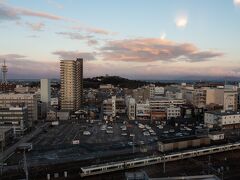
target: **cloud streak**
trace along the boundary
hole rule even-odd
[[[61,35],[70,39],[75,40],[82,40],[87,41],[88,45],[97,45],[98,43],[98,42],[94,37],[93,35],[82,35],[81,33],[73,32],[56,32],[56,34]]]
[[[18,21],[22,19],[22,17],[27,16],[40,18],[57,21],[64,21],[74,23],[75,25],[76,26],[70,28],[73,29],[80,31],[84,31],[88,33],[102,35],[111,35],[116,34],[107,30],[93,27],[85,26],[87,25],[82,25],[80,21],[75,19],[71,19],[53,14],[47,12],[39,11],[35,11],[30,9],[19,7],[11,6],[6,3],[2,2],[0,2],[0,22],[3,21],[10,21],[10,20],[14,21]],[[50,0],[49,2],[53,3],[55,2]],[[93,44],[93,40],[89,43]]]
[[[186,61],[190,62],[207,61],[211,60],[211,59],[223,56],[223,53],[216,52],[210,51],[202,51],[198,49],[195,45],[188,43],[177,43],[172,41],[154,38],[143,38],[139,39],[129,39],[113,41],[109,41],[105,46],[101,48],[102,54],[104,60],[115,61],[138,62],[164,61],[167,62]]]
[[[32,29],[34,31],[42,31],[45,26],[45,24],[41,22],[37,23],[31,23],[27,22],[26,25]]]
[[[92,34],[107,35],[112,35],[116,34],[116,33],[108,31],[103,29],[90,27],[78,26],[75,26],[71,27],[71,29],[80,31],[84,31]]]
[[[70,60],[78,58],[83,58],[85,60],[94,60],[97,58],[95,57],[96,53],[95,52],[91,53],[87,52],[74,51],[70,51],[60,50],[58,51],[52,52],[52,54],[57,55],[58,55],[61,60]]]
[[[29,9],[18,7],[13,7],[8,5],[4,3],[0,3],[0,20],[16,20],[21,19],[22,16],[29,16],[36,17],[53,20],[67,20],[63,17],[59,16],[45,12],[39,11],[34,11]]]

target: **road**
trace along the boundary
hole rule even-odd
[[[42,129],[48,125],[48,123],[44,123],[44,124],[37,126],[35,130],[29,134],[28,134],[22,138],[16,143],[11,146],[7,149],[1,153],[0,154],[0,162],[3,162],[13,154],[15,150],[21,143],[25,143],[29,141],[32,138],[38,135],[42,130]]]

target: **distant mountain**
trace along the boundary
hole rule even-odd
[[[123,88],[128,88],[132,89],[140,87],[151,83],[152,82],[141,80],[131,80],[117,76],[98,76],[100,77],[86,78],[84,80],[84,88],[99,88],[100,84],[113,84],[111,85],[117,86]],[[157,82],[156,85],[161,86],[165,86],[174,83],[165,83]]]

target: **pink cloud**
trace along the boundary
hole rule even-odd
[[[169,62],[180,61],[187,61],[191,62],[206,61],[219,57],[223,56],[223,53],[211,51],[207,50],[208,51],[202,51],[197,48],[194,44],[186,43],[178,43],[176,42],[158,38],[141,38],[137,39],[127,39],[123,40],[109,41],[105,46],[101,48],[104,60],[116,61],[137,62],[165,61]]]
[[[18,7],[13,7],[8,5],[4,3],[0,3],[0,20],[13,20],[20,19],[21,16],[30,16],[37,17],[54,20],[63,20],[66,18],[52,14],[46,12],[38,11],[34,11],[29,9]]]

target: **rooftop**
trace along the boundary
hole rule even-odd
[[[235,115],[239,114],[240,116],[240,112],[232,111],[207,111],[209,112],[205,112],[211,114],[224,116],[229,115]]]

